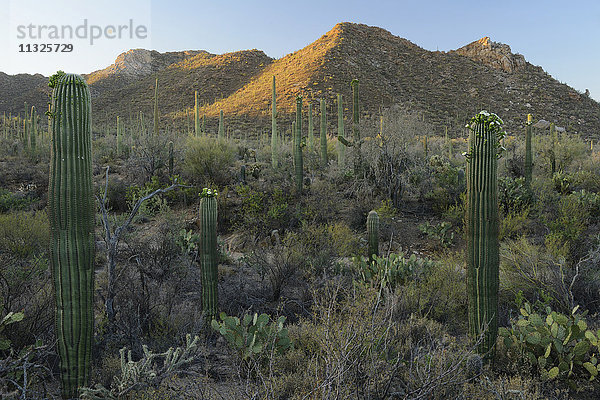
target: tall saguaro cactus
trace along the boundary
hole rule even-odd
[[[303,169],[302,146],[302,97],[297,95],[296,100],[296,117],[294,133],[294,150],[293,155],[294,159],[295,175],[296,191],[299,195],[302,191],[303,181]]]
[[[159,124],[158,97],[158,93],[159,87],[158,78],[156,78],[155,85],[154,106],[154,135],[158,135],[159,133]]]
[[[313,121],[312,104],[310,101],[308,104],[308,124],[307,145],[307,149],[309,154],[311,154],[314,150],[314,128]]]
[[[374,209],[368,213],[367,219],[367,223],[368,245],[369,258],[373,258],[373,256],[379,256],[379,218],[378,213]]]
[[[344,138],[344,124],[342,95],[337,93],[337,101],[338,123],[338,167],[343,168],[345,164],[345,146],[342,141]]]
[[[527,118],[525,144],[525,153],[526,151],[525,158],[525,183],[528,187],[531,183],[532,177],[532,145],[531,141],[532,135],[532,115],[528,113]]]
[[[207,321],[211,321],[218,314],[218,263],[217,240],[217,191],[206,188],[204,188],[201,194],[199,222],[200,232],[200,258],[202,286],[202,301],[203,311]]]
[[[52,108],[52,128],[48,210],[51,235],[50,260],[56,300],[56,332],[58,343],[63,398],[76,398],[79,387],[88,386],[90,381],[93,328],[94,253],[95,249],[94,234],[94,221],[95,211],[92,182],[91,119],[90,92],[84,79],[79,75],[63,73],[50,78],[49,86],[53,87]]]
[[[271,156],[272,166],[274,169],[278,167],[278,144],[277,121],[276,96],[276,79],[273,75],[272,88],[272,121],[271,144]]]
[[[327,127],[326,106],[325,99],[320,99],[320,110],[321,116],[320,125],[320,136],[321,158],[322,166],[325,167],[328,165],[327,142]]]
[[[467,196],[466,219],[467,254],[467,289],[469,298],[468,315],[470,335],[476,340],[483,336],[478,348],[479,353],[487,353],[494,348],[498,330],[499,249],[498,226],[497,174],[498,144],[503,135],[501,119],[494,114],[482,111],[472,119],[470,124],[469,151],[467,155]]]
[[[360,150],[361,144],[359,125],[360,121],[359,102],[359,83],[358,79],[352,79],[351,84],[353,99],[353,123],[352,127],[353,135],[353,139],[349,140],[344,137],[344,135],[338,136],[338,140],[345,146],[353,148],[355,173],[358,172],[362,163]]]
[[[556,171],[556,155],[555,153],[556,149],[557,137],[555,125],[556,124],[552,123],[550,125],[550,137],[551,143],[550,158],[551,176],[553,176]]]

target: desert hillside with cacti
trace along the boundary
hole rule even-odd
[[[203,51],[159,52],[137,49],[122,54],[111,66],[84,76],[60,71],[50,77],[0,74],[0,243],[0,397],[10,399],[547,399],[595,399],[599,397],[600,307],[600,154],[594,140],[600,128],[598,103],[560,83],[507,47],[486,37],[448,53],[427,51],[382,29],[343,22],[305,48],[276,60],[256,49],[218,55]]]

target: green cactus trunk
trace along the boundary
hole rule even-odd
[[[525,143],[525,184],[529,187],[531,183],[532,179],[532,145],[531,141],[532,137],[532,115],[528,113],[527,119]]]
[[[555,124],[551,122],[550,127],[550,136],[551,144],[550,157],[551,177],[553,176],[556,171],[556,161],[555,148],[557,141],[557,137],[556,133]]]
[[[322,167],[326,167],[328,165],[327,142],[327,127],[326,106],[325,99],[321,99],[320,102],[321,119],[320,124],[320,136],[321,158]]]
[[[56,302],[56,326],[63,398],[77,398],[78,387],[89,386],[90,379],[94,315],[93,310],[94,278],[94,226],[95,208],[92,182],[91,119],[90,93],[85,80],[77,74],[66,74],[58,81],[53,92],[53,110],[48,210],[51,235],[50,259]]]
[[[206,320],[210,321],[215,318],[218,313],[218,263],[217,240],[217,200],[215,196],[206,196],[201,199],[199,220],[200,230],[200,259],[202,283],[202,300],[203,310]]]
[[[122,132],[120,118],[118,115],[117,118],[116,123],[117,127],[116,144],[116,148],[117,156],[120,155],[122,148]]]
[[[312,154],[314,150],[314,140],[315,142],[314,135],[313,117],[312,112],[312,105],[309,101],[308,108],[308,125],[307,144],[307,148],[308,154]]]
[[[367,219],[368,246],[368,255],[372,260],[375,256],[379,256],[379,218],[378,213],[374,210],[369,212]]]
[[[206,115],[204,114],[203,114],[201,126],[201,131],[204,136],[207,136],[206,126],[205,123],[206,119]]]
[[[497,177],[497,135],[489,126],[487,122],[474,123],[469,139],[469,153],[467,161],[467,197],[466,220],[467,256],[467,288],[469,300],[468,313],[470,335],[477,341],[483,333],[482,341],[478,346],[479,353],[488,353],[495,345],[498,328],[499,251],[498,226]]]
[[[195,97],[194,116],[194,120],[195,136],[198,137],[201,135],[201,131],[199,113],[198,95],[198,91],[195,91]]]
[[[362,162],[361,155],[361,142],[359,125],[360,123],[359,87],[359,83],[358,79],[354,79],[351,81],[351,85],[353,97],[353,123],[352,127],[353,133],[353,142],[354,160],[354,164],[355,172],[359,173],[361,166]]]
[[[29,140],[30,146],[30,150],[35,151],[36,146],[37,124],[37,118],[35,106],[32,106],[31,110],[30,119],[30,135]]]
[[[276,83],[275,76],[273,76],[272,89],[272,121],[271,144],[271,156],[272,166],[275,170],[278,166],[278,144],[277,121],[276,96]]]
[[[218,134],[218,138],[222,140],[223,139],[225,138],[224,125],[224,115],[223,110],[220,110],[219,117]]]
[[[168,164],[169,176],[172,177],[174,173],[174,143],[170,140],[168,143]]]
[[[155,85],[154,106],[154,135],[158,135],[159,133],[159,121],[158,100],[158,91],[159,89],[158,78],[156,78]]]
[[[303,168],[302,145],[302,97],[297,95],[296,100],[296,116],[294,136],[294,155],[295,180],[296,186],[296,192],[301,195],[303,183]]]
[[[338,121],[338,138],[344,138],[344,127],[343,106],[342,95],[337,93],[337,99]],[[342,169],[345,165],[345,145],[340,141],[338,141],[338,166]]]

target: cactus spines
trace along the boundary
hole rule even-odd
[[[345,147],[347,147],[343,144],[344,136],[344,127],[343,110],[342,95],[337,93],[337,99],[338,121],[338,166],[343,168],[345,164]]]
[[[495,345],[498,328],[499,249],[498,226],[497,174],[498,142],[504,136],[501,128],[502,120],[495,115],[482,110],[470,121],[469,152],[467,156],[467,196],[466,219],[467,259],[467,288],[469,300],[468,310],[469,330],[471,336],[476,340],[483,336],[477,350],[481,353],[488,353]]]
[[[48,212],[51,235],[50,261],[56,300],[56,333],[58,340],[63,398],[76,398],[79,387],[89,386],[90,380],[94,314],[93,313],[94,271],[93,267],[95,246],[94,237],[94,224],[95,208],[92,181],[91,136],[91,117],[90,94],[87,84],[81,76],[73,74],[63,74],[60,79],[52,84],[54,88],[52,100],[53,109],[48,206]]]
[[[158,97],[158,93],[159,87],[158,78],[156,78],[155,85],[154,106],[154,135],[158,135],[159,133],[159,124]]]
[[[369,258],[374,258],[374,256],[379,256],[379,218],[378,214],[374,209],[368,213],[367,220],[368,246],[368,254]]]
[[[532,177],[532,145],[531,141],[532,133],[532,115],[528,113],[527,118],[525,144],[525,183],[528,187],[531,183]]]
[[[293,151],[295,174],[296,191],[299,195],[302,191],[303,181],[303,169],[302,146],[302,97],[297,95],[296,100],[296,116],[294,136],[294,153]]]
[[[272,88],[272,121],[271,144],[271,156],[272,166],[275,170],[278,166],[278,144],[277,121],[276,98],[276,79],[273,75]]]
[[[200,122],[199,115],[198,93],[198,92],[199,91],[195,91],[194,93],[195,97],[194,116],[194,123],[195,135],[196,137],[200,136],[201,132]]]
[[[217,191],[206,188],[204,188],[201,194],[199,222],[200,234],[199,258],[201,268],[202,290],[202,303],[204,315],[207,321],[214,319],[218,313],[218,263],[217,240]]]
[[[320,99],[320,114],[321,119],[320,124],[320,136],[321,158],[322,166],[325,167],[328,165],[327,144],[327,125],[326,110],[326,106],[325,99]]]
[[[219,117],[218,133],[218,137],[219,139],[223,139],[225,138],[224,123],[224,115],[223,110],[220,110]]]

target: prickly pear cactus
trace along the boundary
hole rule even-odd
[[[52,77],[50,85],[53,89],[52,104],[52,128],[48,210],[51,235],[50,261],[56,300],[56,331],[60,361],[60,370],[63,398],[77,398],[79,387],[89,386],[90,380],[94,315],[93,311],[94,271],[93,267],[95,247],[94,236],[94,225],[95,209],[92,184],[91,119],[90,92],[84,79],[80,75],[62,73],[58,78]]]
[[[499,250],[498,229],[497,170],[497,160],[501,148],[499,143],[504,134],[502,130],[502,121],[497,115],[482,111],[466,125],[470,128],[469,149],[467,156],[467,197],[466,220],[467,256],[467,288],[469,300],[468,312],[469,332],[474,340],[479,340],[478,351],[485,354],[493,350],[496,340],[498,329]]]

